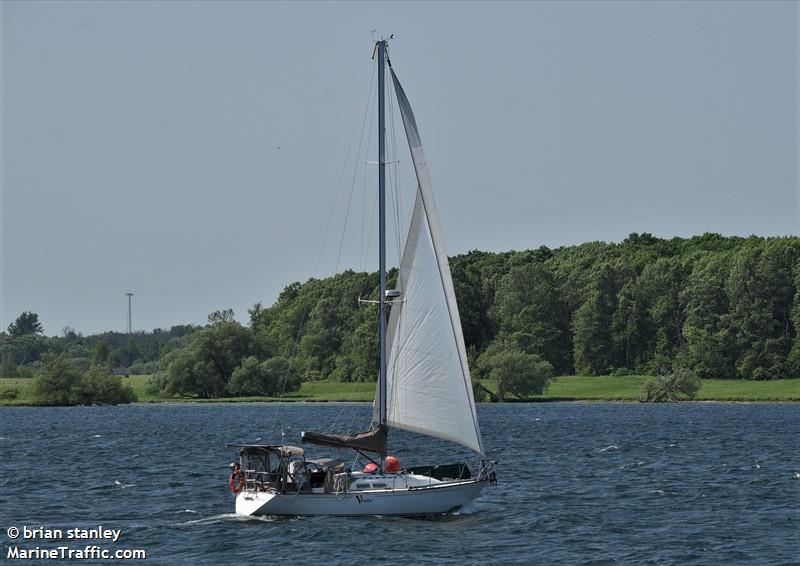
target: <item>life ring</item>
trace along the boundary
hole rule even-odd
[[[240,471],[234,471],[231,475],[229,479],[229,488],[232,493],[237,494],[243,490],[244,484],[244,479]]]

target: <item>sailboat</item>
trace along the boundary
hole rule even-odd
[[[387,40],[375,41],[378,71],[378,156],[380,365],[371,429],[357,434],[337,435],[314,432],[302,432],[303,443],[356,452],[368,462],[360,471],[349,468],[341,459],[308,457],[304,448],[287,445],[236,445],[238,459],[230,480],[231,490],[236,493],[236,513],[246,515],[383,515],[428,516],[456,511],[474,500],[487,485],[496,480],[495,463],[486,460],[476,411],[460,319],[431,184],[428,166],[413,111],[388,57]],[[386,155],[385,132],[385,85],[388,66],[417,179],[416,199],[401,261],[396,289],[387,289],[386,262],[385,177]],[[389,432],[396,428],[467,446],[481,458],[475,469],[463,463],[402,468],[398,459],[388,453]]]

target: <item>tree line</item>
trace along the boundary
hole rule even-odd
[[[465,328],[465,339],[478,361],[487,351],[516,349],[540,356],[552,364],[557,373],[590,375],[636,373],[655,374],[662,369],[680,365],[703,377],[757,379],[800,377],[800,344],[796,330],[800,324],[800,238],[739,238],[708,234],[688,239],[660,239],[647,234],[632,234],[619,244],[597,242],[562,248],[498,254],[475,252],[453,259],[452,269]]]
[[[690,238],[661,239],[648,234],[632,234],[621,243],[589,242],[581,245],[497,253],[475,251],[453,257],[450,262],[470,363],[475,379],[501,377],[507,394],[523,397],[527,386],[512,378],[528,368],[523,380],[541,389],[551,375],[658,374],[678,368],[704,378],[771,379],[800,376],[800,292],[800,238],[724,237],[714,233]],[[304,380],[374,381],[378,370],[378,333],[376,308],[358,299],[378,299],[378,274],[346,271],[332,277],[289,284],[270,308],[257,303],[249,312],[248,326],[225,320],[196,333],[184,349],[161,358],[160,386],[167,391],[188,391],[187,385],[197,380],[211,385],[202,391],[209,396],[242,393],[240,375],[274,358],[283,370],[262,372],[261,383],[282,383],[281,372],[290,390]],[[277,386],[270,385],[262,390],[275,395]],[[389,272],[389,285],[396,279],[396,271]],[[254,384],[247,392],[259,391]]]
[[[150,332],[137,331],[130,334],[112,331],[85,336],[68,327],[64,328],[60,336],[45,336],[37,314],[27,311],[20,314],[14,322],[10,324],[6,332],[0,332],[0,377],[32,377],[40,371],[43,358],[48,354],[64,355],[78,371],[86,371],[98,362],[120,373],[141,374],[152,374],[158,369],[158,361],[163,352],[180,345],[179,339],[198,330],[199,326],[177,325],[167,329],[156,329]]]
[[[726,237],[718,234],[666,239],[634,233],[620,243],[592,242],[579,245],[499,253],[475,251],[453,257],[450,263],[473,378],[501,379],[505,395],[522,397],[532,382],[543,386],[551,375],[660,374],[678,368],[704,378],[761,379],[800,377],[800,237]],[[158,349],[158,369],[152,385],[163,392],[204,396],[278,394],[298,389],[305,380],[373,381],[378,371],[378,331],[376,306],[358,299],[377,300],[379,274],[347,271],[331,277],[287,285],[272,306],[253,305],[247,325],[238,324],[229,309],[210,314],[207,327],[183,327],[176,335],[146,338],[156,344],[146,356]],[[67,335],[58,342],[64,351],[71,352]],[[0,344],[21,338],[0,334]],[[388,279],[391,287],[398,273],[391,271]],[[87,350],[90,339],[82,338],[81,346]]]

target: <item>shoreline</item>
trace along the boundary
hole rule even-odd
[[[170,399],[139,401],[116,405],[99,404],[93,405],[39,405],[24,401],[15,403],[6,401],[0,402],[0,409],[7,408],[35,408],[50,407],[54,408],[75,407],[86,407],[170,405],[201,405],[272,404],[371,404],[373,401],[338,399],[275,399],[270,398],[258,399],[234,399],[217,398],[213,399]],[[479,405],[528,404],[536,405],[541,404],[625,404],[648,405],[703,404],[756,404],[763,405],[782,404],[791,405],[800,404],[800,399],[686,399],[673,402],[657,403],[646,403],[635,399],[561,398],[546,398],[544,399],[514,400],[491,402],[475,402]]]
[[[282,398],[265,396],[225,397],[203,399],[190,397],[166,397],[148,390],[150,375],[136,375],[123,378],[124,382],[131,386],[137,397],[136,404],[271,403],[372,403],[375,390],[375,382],[344,382],[312,381],[303,383],[301,389]],[[642,386],[651,376],[560,376],[553,380],[545,393],[524,400],[510,399],[501,403],[639,403],[639,394]],[[800,403],[800,378],[764,381],[703,379],[701,388],[694,399],[678,401],[684,403]],[[44,406],[34,403],[31,390],[32,378],[0,378],[0,391],[15,390],[16,398],[0,399],[0,406]],[[492,380],[482,380],[481,384],[494,394],[497,390],[497,384]]]

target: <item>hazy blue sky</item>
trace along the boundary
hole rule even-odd
[[[669,237],[703,233],[785,235],[798,232],[798,2],[518,2],[416,3],[12,2],[2,1],[2,258],[0,324],[4,329],[23,309],[38,312],[49,335],[68,325],[85,333],[125,328],[125,291],[134,291],[134,328],[139,329],[205,322],[207,312],[232,306],[242,321],[254,301],[271,304],[286,283],[333,272],[353,169],[345,167],[339,205],[319,263],[321,245],[352,135],[359,130],[371,67],[371,28],[393,36],[391,58],[415,109],[429,160],[449,254],[567,245],[592,240],[618,241],[634,230]],[[362,267],[361,201],[355,198],[341,266]],[[410,202],[414,183],[403,173],[404,202]]]

